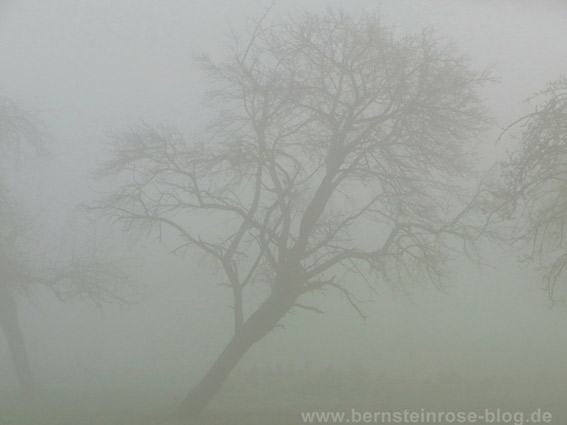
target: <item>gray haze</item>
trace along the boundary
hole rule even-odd
[[[202,129],[208,118],[200,105],[204,81],[194,66],[193,52],[205,52],[221,58],[229,29],[246,32],[269,4],[263,1],[102,0],[85,2],[66,0],[5,0],[0,2],[0,92],[25,109],[36,111],[46,126],[50,154],[47,160],[33,158],[22,165],[13,179],[27,209],[43,209],[44,234],[71,240],[84,238],[92,233],[74,207],[95,200],[90,172],[104,159],[113,134],[144,122],[174,126],[188,134]],[[363,322],[340,296],[318,297],[315,302],[326,314],[295,311],[284,319],[285,329],[276,329],[256,346],[238,367],[243,375],[254,369],[336,368],[350,370],[354,365],[384,375],[422,380],[453,374],[472,379],[484,377],[514,377],[540,388],[548,377],[567,383],[567,310],[551,307],[535,270],[518,266],[515,250],[506,247],[489,249],[486,259],[490,266],[479,270],[464,260],[456,261],[444,292],[428,287],[409,288],[410,296],[378,284],[374,303],[361,304],[369,319]],[[107,304],[102,313],[86,302],[60,303],[48,292],[37,292],[30,301],[22,299],[20,315],[32,362],[43,387],[103,392],[110,385],[121,391],[150,391],[181,395],[206,371],[233,331],[230,300],[223,289],[216,286],[208,266],[198,254],[174,257],[152,240],[121,248],[118,233],[110,236],[101,229],[100,243],[112,239],[112,250],[129,257],[129,271],[144,289],[144,299],[128,308]],[[524,99],[567,70],[567,4],[560,1],[465,0],[301,1],[277,1],[272,14],[281,17],[301,7],[314,12],[333,5],[354,13],[379,8],[385,24],[401,34],[432,26],[455,42],[479,70],[491,66],[499,82],[485,87],[483,94],[497,123],[483,138],[481,166],[495,162],[514,142],[508,138],[495,145],[499,129],[531,109]],[[9,391],[17,386],[7,346],[0,337],[0,390]]]

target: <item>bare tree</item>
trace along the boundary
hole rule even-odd
[[[21,329],[19,324],[17,307],[14,291],[15,287],[12,278],[15,274],[14,261],[21,258],[20,249],[16,246],[21,236],[21,220],[7,186],[5,171],[3,166],[0,170],[0,323],[11,352],[16,372],[21,388],[27,392],[32,391],[36,385],[36,380],[31,367]],[[17,162],[30,146],[37,153],[42,150],[43,146],[41,133],[38,124],[30,114],[20,109],[7,98],[0,98],[0,152],[5,163],[7,159],[13,163]]]
[[[470,71],[468,61],[429,30],[405,37],[395,37],[372,13],[358,19],[343,12],[328,11],[321,14],[302,13],[284,22],[266,26],[261,19],[246,43],[239,42],[237,35],[227,59],[217,62],[203,55],[198,61],[211,82],[207,100],[219,114],[199,141],[188,140],[175,129],[145,125],[117,136],[114,155],[100,173],[122,183],[95,207],[139,236],[153,230],[176,237],[175,253],[193,246],[215,261],[224,275],[223,283],[233,294],[235,334],[210,369],[178,408],[181,415],[198,414],[210,401],[248,349],[277,326],[284,315],[295,307],[320,313],[319,308],[306,304],[305,294],[329,290],[338,291],[360,316],[365,317],[352,286],[358,281],[402,284],[427,281],[439,286],[447,273],[447,261],[462,248],[453,242],[459,240],[473,258],[479,236],[490,229],[482,219],[483,189],[471,190],[472,141],[489,122],[476,89],[491,78],[484,72]],[[260,286],[269,288],[269,296],[259,305],[244,304],[247,295]]]
[[[21,387],[26,393],[36,390],[37,383],[29,359],[23,334],[19,323],[17,299],[19,295],[30,295],[37,286],[47,287],[61,300],[86,296],[98,305],[109,298],[116,298],[119,292],[113,289],[113,285],[127,283],[126,276],[117,265],[100,260],[93,255],[76,257],[68,260],[51,262],[47,260],[48,254],[39,248],[35,236],[34,219],[26,218],[27,213],[17,206],[17,202],[8,186],[8,169],[27,155],[45,152],[41,125],[30,113],[19,108],[8,99],[0,98],[0,150],[3,159],[0,169],[0,323],[11,353],[17,377]]]
[[[515,221],[513,241],[526,244],[529,252],[522,258],[523,262],[537,264],[544,278],[551,301],[564,301],[557,293],[557,284],[565,280],[567,268],[567,76],[548,84],[546,88],[537,93],[529,100],[539,102],[534,111],[522,117],[507,128],[503,134],[520,127],[520,144],[502,164],[504,172],[503,198],[507,201],[507,212]]]

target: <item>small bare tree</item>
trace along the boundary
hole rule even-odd
[[[450,43],[441,42],[431,30],[397,39],[372,13],[358,19],[343,12],[328,11],[321,14],[302,13],[282,23],[267,26],[260,21],[245,44],[235,36],[233,47],[224,61],[216,62],[205,56],[198,58],[211,83],[207,100],[219,115],[199,141],[189,141],[175,129],[145,125],[117,136],[114,155],[100,173],[122,183],[95,207],[136,234],[170,229],[178,235],[176,252],[195,247],[218,263],[233,297],[235,333],[227,346],[179,408],[180,415],[198,414],[211,400],[235,366],[253,344],[270,332],[293,307],[319,312],[318,308],[305,304],[304,294],[335,289],[364,318],[352,287],[356,281],[404,284],[412,280],[441,283],[447,272],[447,260],[460,248],[451,241],[460,240],[473,257],[478,236],[489,230],[481,215],[483,190],[471,191],[471,142],[488,121],[476,89],[490,79],[486,73],[476,73]],[[244,304],[245,296],[263,284],[270,293],[259,306]]]
[[[127,283],[126,275],[114,264],[100,260],[93,255],[74,258],[53,264],[45,258],[50,256],[40,254],[34,241],[34,220],[27,219],[25,211],[18,207],[15,199],[8,187],[8,168],[30,153],[41,153],[45,151],[40,123],[28,112],[21,109],[8,99],[0,98],[0,150],[2,162],[0,168],[0,323],[11,353],[17,377],[21,387],[26,392],[33,392],[36,388],[37,382],[30,363],[23,334],[19,323],[17,299],[19,295],[30,295],[37,286],[43,286],[52,291],[62,301],[77,297],[87,297],[98,305],[110,298],[116,298],[119,291],[114,289],[113,285]]]
[[[539,102],[534,111],[522,117],[506,129],[505,133],[519,127],[521,131],[519,148],[513,151],[507,160],[503,162],[504,178],[503,192],[507,198],[508,211],[516,224],[514,229],[513,240],[527,245],[528,253],[521,259],[527,263],[532,263],[538,266],[545,280],[550,299],[555,302],[564,300],[557,293],[557,284],[565,280],[567,268],[567,77],[563,77],[549,84],[529,100]]]

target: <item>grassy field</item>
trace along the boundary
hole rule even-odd
[[[301,411],[342,411],[350,413],[352,409],[362,412],[419,410],[438,411],[474,411],[481,414],[487,409],[514,412],[524,412],[525,418],[534,410],[549,411],[553,416],[553,424],[567,424],[567,383],[561,380],[504,378],[465,379],[454,375],[445,375],[430,379],[377,376],[359,370],[343,371],[326,370],[318,372],[288,371],[266,374],[242,374],[232,377],[203,416],[188,422],[181,422],[168,418],[171,410],[183,395],[153,391],[150,385],[130,391],[56,391],[46,389],[32,398],[26,398],[14,392],[6,391],[0,393],[0,424],[5,425],[177,425],[183,423],[198,425],[285,425],[302,424]]]

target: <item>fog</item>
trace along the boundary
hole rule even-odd
[[[74,246],[80,252],[100,251],[103,258],[121,260],[121,266],[135,288],[123,288],[129,302],[105,301],[101,308],[82,298],[62,302],[42,284],[28,295],[18,295],[18,315],[40,394],[22,395],[7,341],[0,337],[0,424],[204,423],[208,424],[303,423],[299,412],[362,409],[369,411],[414,409],[482,411],[486,408],[530,412],[538,408],[552,412],[554,424],[567,420],[564,397],[567,392],[567,312],[562,305],[552,306],[536,264],[520,264],[523,246],[482,242],[480,269],[461,254],[448,263],[449,274],[440,290],[427,282],[391,286],[376,278],[373,291],[359,282],[352,283],[365,321],[339,291],[309,295],[307,303],[324,313],[293,309],[246,353],[200,419],[171,419],[169,415],[206,373],[234,333],[232,292],[219,284],[227,280],[195,246],[174,256],[175,232],[165,235],[161,244],[156,233],[134,240],[106,220],[90,221],[81,205],[96,203],[113,182],[96,180],[92,172],[109,158],[116,135],[145,124],[172,126],[188,137],[205,131],[216,111],[202,107],[207,80],[196,64],[195,54],[206,53],[216,60],[226,58],[232,30],[245,40],[271,3],[262,1],[135,1],[5,0],[0,2],[0,94],[42,122],[48,155],[23,159],[19,164],[8,163],[5,179],[24,216],[32,216],[42,258],[64,263]],[[496,143],[502,129],[535,108],[526,99],[566,72],[567,4],[561,1],[463,0],[301,1],[276,1],[265,19],[269,22],[286,19],[302,10],[320,14],[329,6],[357,16],[376,11],[385,26],[401,37],[432,26],[442,39],[452,40],[474,70],[489,69],[497,81],[482,85],[480,95],[493,121],[474,141],[478,150],[477,172],[485,170],[519,145],[509,133]],[[247,294],[243,316],[248,317],[269,294],[269,287],[253,286]],[[219,225],[216,216],[200,216],[198,235]]]

